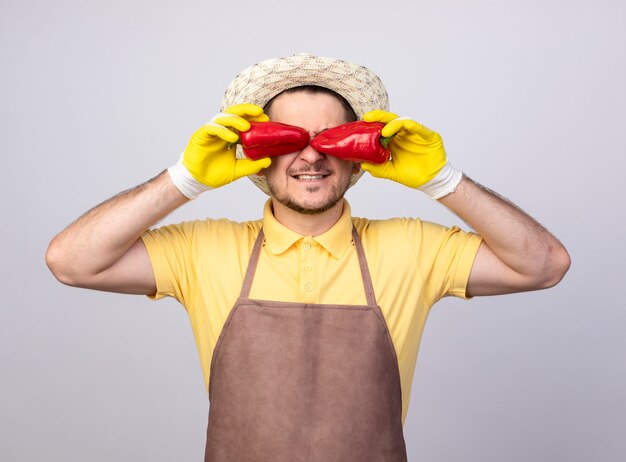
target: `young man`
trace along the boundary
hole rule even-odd
[[[189,313],[210,397],[206,460],[273,461],[402,461],[407,459],[402,431],[421,334],[430,306],[445,295],[464,297],[548,288],[560,281],[570,265],[566,249],[547,231],[518,208],[468,179],[448,163],[440,136],[415,122],[388,112],[387,92],[377,76],[363,67],[340,60],[302,54],[260,62],[237,75],[224,96],[223,111],[195,133],[177,165],[143,185],[120,194],[88,212],[54,238],[47,253],[47,263],[60,282],[81,287],[178,299]],[[253,122],[274,121],[301,127],[313,138],[326,130],[360,118],[385,124],[381,134],[392,137],[390,160],[383,164],[355,163],[318,152],[309,145],[299,151],[260,160],[247,160],[234,144]],[[413,219],[370,220],[352,217],[343,193],[365,172],[423,191],[459,215],[477,233],[469,233]],[[261,220],[243,223],[220,220],[197,221],[149,230],[156,222],[189,200],[246,175],[269,196]]]

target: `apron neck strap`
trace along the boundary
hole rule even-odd
[[[243,298],[248,298],[250,293],[251,288],[254,276],[260,255],[260,252],[263,245],[264,239],[264,233],[263,228],[261,228],[256,240],[251,254],[246,272],[242,286],[240,297]]]
[[[371,278],[361,241],[354,225],[351,232],[358,256],[365,293],[368,306],[377,306]],[[250,258],[242,286],[240,298],[248,298],[250,293],[251,288],[264,240],[264,232],[262,227],[256,239]]]
[[[357,252],[366,298],[368,306],[377,306],[377,305],[372,282],[363,247],[359,236],[355,227],[353,225],[352,232],[352,236]]]

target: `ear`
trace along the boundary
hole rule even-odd
[[[354,162],[353,165],[352,174],[357,174],[361,169],[361,164],[358,162]]]

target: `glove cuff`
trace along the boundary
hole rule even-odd
[[[179,191],[190,200],[196,199],[200,194],[213,188],[199,182],[194,178],[189,171],[183,164],[183,153],[177,163],[168,169],[168,173],[172,181]]]
[[[418,188],[418,189],[434,199],[439,199],[455,191],[463,176],[462,171],[455,169],[450,163],[446,163],[444,166],[434,178]]]

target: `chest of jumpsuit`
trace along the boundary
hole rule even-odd
[[[229,314],[213,353],[209,387],[210,403],[205,462],[284,462],[398,462],[407,461],[401,421],[402,403],[399,372],[396,355],[382,312],[377,305],[370,275],[359,236],[353,228],[352,233],[360,264],[367,305],[308,304],[249,299],[249,295],[264,238],[263,229],[256,240],[239,297]]]

